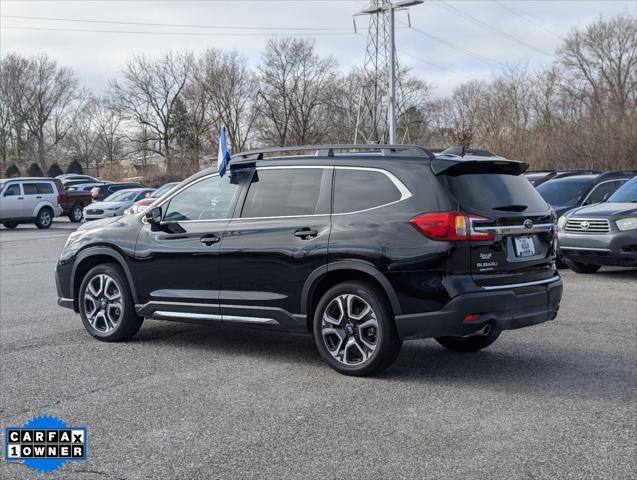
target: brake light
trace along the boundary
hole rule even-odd
[[[58,192],[57,199],[57,203],[60,207],[61,206],[63,202],[62,199],[63,196],[61,192]]]
[[[489,240],[495,238],[494,232],[479,232],[474,229],[473,223],[477,221],[489,221],[484,217],[458,212],[434,212],[422,214],[411,219],[410,222],[416,229],[430,238],[436,240],[459,241],[464,241],[472,239],[477,240]]]

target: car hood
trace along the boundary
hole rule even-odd
[[[130,205],[134,202],[130,201],[122,202],[105,202],[94,202],[90,204],[87,208],[94,209],[116,209]]]
[[[577,208],[569,212],[569,216],[590,216],[599,217],[632,216],[637,215],[637,203],[602,203],[598,204],[592,205]]]

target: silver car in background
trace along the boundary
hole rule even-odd
[[[110,195],[102,201],[94,202],[84,208],[83,214],[86,221],[119,216],[123,215],[125,210],[131,206],[137,201],[147,197],[155,190],[151,188],[134,188],[130,189],[120,190]]]

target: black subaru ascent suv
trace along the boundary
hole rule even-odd
[[[555,266],[555,214],[522,174],[528,164],[504,159],[465,159],[459,156],[434,155],[423,147],[400,145],[329,145],[266,149],[233,155],[225,177],[210,169],[195,174],[158,200],[143,214],[100,220],[82,226],[68,238],[56,269],[59,304],[78,311],[88,332],[101,341],[126,341],[138,331],[144,318],[215,324],[238,324],[311,333],[320,356],[333,368],[346,375],[371,375],[389,366],[397,357],[403,340],[432,337],[448,349],[465,352],[479,350],[492,344],[504,330],[530,326],[556,318],[563,286]]]

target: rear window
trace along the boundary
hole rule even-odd
[[[545,212],[548,207],[540,195],[524,176],[520,175],[494,174],[464,174],[466,175],[450,176],[442,175],[438,177],[446,185],[462,207],[481,211],[496,210],[508,210],[526,212]]]
[[[401,199],[401,193],[391,179],[383,172],[371,170],[337,168],[335,172],[334,201],[333,213],[343,213],[363,211],[395,202]]]

